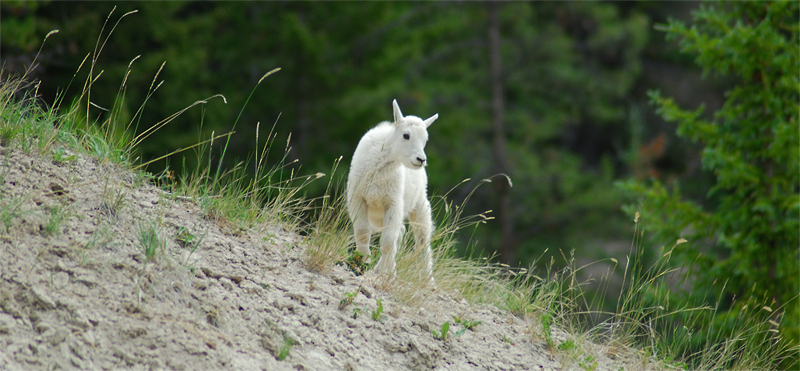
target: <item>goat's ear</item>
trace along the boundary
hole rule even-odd
[[[438,119],[438,114],[436,114],[425,120],[424,120],[423,124],[424,123],[426,128],[430,126],[434,121]]]
[[[393,100],[393,110],[394,120],[395,124],[400,122],[403,118],[403,116],[398,104],[396,100]]]

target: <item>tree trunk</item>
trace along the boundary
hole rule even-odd
[[[508,174],[509,166],[506,151],[506,141],[504,123],[504,98],[503,94],[504,86],[502,76],[500,26],[497,3],[491,1],[487,3],[488,9],[488,40],[490,63],[490,81],[492,98],[491,102],[493,135],[493,157],[497,173]],[[510,198],[509,191],[510,185],[503,176],[492,181],[495,189],[497,200],[497,206],[496,216],[501,228],[500,251],[500,260],[508,264],[514,264],[514,248],[512,244],[513,223],[510,211]]]

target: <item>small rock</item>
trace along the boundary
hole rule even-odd
[[[44,333],[51,329],[52,329],[52,325],[44,321],[40,321],[36,324],[34,329],[39,333]]]
[[[2,313],[0,313],[0,334],[9,334],[11,330],[16,324],[16,322],[12,316]]]
[[[96,341],[94,335],[92,331],[86,331],[81,334],[81,338],[82,338],[84,342],[92,347],[96,347]]]
[[[167,360],[167,365],[173,369],[178,371],[182,371],[186,369],[186,365],[183,363],[179,361],[173,360]]]
[[[94,275],[90,274],[82,274],[75,277],[74,282],[83,284],[89,288],[93,288],[95,286],[99,283],[97,278]]]
[[[193,288],[195,288],[202,291],[206,290],[208,288],[208,284],[206,280],[199,279],[195,279],[192,284]]]
[[[58,269],[64,272],[70,273],[74,273],[75,265],[67,262],[61,259],[58,260],[57,267]]]
[[[47,295],[45,290],[40,286],[33,286],[31,289],[31,293],[33,294],[34,304],[37,305],[46,310],[50,310],[55,308],[55,302]]]
[[[84,367],[83,362],[78,357],[71,355],[70,354],[69,358],[71,362],[76,368],[83,369]]]
[[[61,289],[69,284],[69,274],[65,272],[62,272],[64,271],[56,273],[53,277],[53,284],[57,289]]]
[[[74,340],[70,342],[69,347],[73,354],[82,360],[86,359],[85,356],[85,350],[83,346],[79,341],[75,340]]]
[[[70,332],[68,329],[61,327],[63,328],[58,328],[53,335],[48,338],[48,342],[49,341],[51,345],[55,346],[65,341],[70,334]]]
[[[233,290],[233,285],[231,281],[227,278],[225,277],[221,277],[218,279],[221,285],[227,290]]]
[[[148,363],[148,364],[150,367],[150,369],[154,370],[161,369],[162,367],[161,362],[156,358],[152,358]]]

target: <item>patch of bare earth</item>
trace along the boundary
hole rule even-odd
[[[530,370],[584,369],[576,357],[571,361],[546,349],[544,341],[530,334],[532,327],[528,321],[489,306],[475,306],[452,293],[436,292],[420,308],[398,304],[368,278],[358,277],[338,265],[328,274],[311,273],[302,265],[303,238],[277,225],[261,225],[242,232],[223,220],[209,218],[193,200],[176,198],[133,173],[82,155],[58,164],[51,157],[28,156],[18,150],[0,147],[0,211],[0,370],[90,369],[173,370]],[[430,333],[457,316],[482,323],[459,336],[442,342]],[[596,370],[638,369],[608,356],[614,353],[597,345]],[[141,230],[154,227],[162,243],[150,260],[141,245]],[[359,292],[352,303],[340,310],[340,302],[348,292]],[[372,320],[380,298],[384,308],[380,321]],[[276,359],[287,342],[294,342],[283,360]],[[566,333],[555,331],[556,344],[567,339]],[[196,237],[188,243],[180,240],[189,235]],[[451,334],[462,328],[453,324]]]

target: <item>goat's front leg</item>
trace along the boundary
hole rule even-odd
[[[394,277],[396,274],[396,257],[398,246],[404,230],[402,210],[402,205],[395,204],[388,207],[384,215],[383,224],[383,228],[381,232],[380,244],[381,256],[375,267],[375,269],[378,274]]]
[[[431,242],[433,230],[432,214],[429,201],[426,200],[423,206],[410,213],[409,218],[409,223],[414,235],[416,252],[420,255],[423,268],[420,272],[421,279],[428,279],[431,285],[435,285],[435,281],[433,277],[433,259],[432,255]]]

